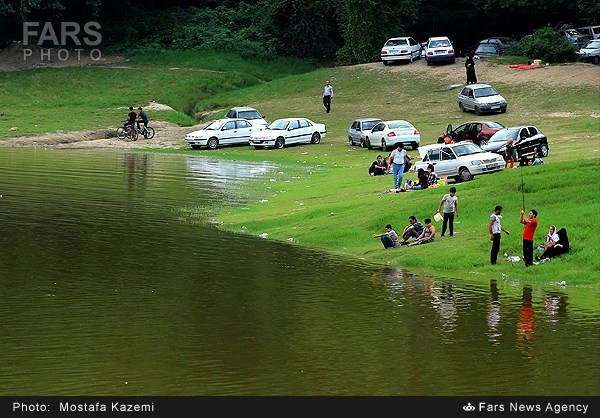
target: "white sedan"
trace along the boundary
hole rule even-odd
[[[190,144],[193,149],[199,149],[204,146],[212,150],[216,149],[221,145],[240,144],[244,144],[248,145],[251,134],[264,130],[264,126],[254,126],[245,119],[231,119],[227,118],[216,120],[204,128],[190,133],[186,135],[185,140]]]
[[[305,118],[286,118],[276,120],[272,123],[264,130],[260,132],[252,134],[249,143],[256,148],[274,147],[280,149],[289,144],[298,143],[309,143],[318,144],[322,138],[326,135],[326,128],[324,124],[317,123]]]
[[[389,62],[402,60],[410,62],[421,57],[421,45],[411,37],[399,37],[397,38],[392,38],[388,39],[381,50],[380,55],[383,64],[387,66]]]
[[[426,171],[429,164],[433,164],[435,173],[439,176],[445,176],[449,178],[453,178],[457,181],[467,181],[472,179],[476,175],[502,171],[505,166],[505,162],[502,156],[495,153],[485,151],[476,144],[468,142],[461,142],[454,144],[436,144],[424,146],[419,148],[419,153],[422,159],[414,165],[415,170],[421,168]]]
[[[410,145],[413,149],[417,149],[420,143],[420,133],[410,122],[403,120],[395,120],[391,121],[384,121],[377,124],[372,128],[370,132],[365,133],[367,148],[372,149],[375,147],[380,148],[384,151],[395,146],[397,143],[401,143],[405,146]]]

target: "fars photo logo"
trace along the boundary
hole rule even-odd
[[[81,60],[83,56],[88,55],[91,60],[96,61],[100,60],[102,56],[101,51],[96,47],[102,43],[101,27],[100,23],[93,21],[82,24],[75,22],[62,22],[58,23],[46,22],[23,22],[23,37],[22,42],[25,47],[23,50],[23,56],[24,60],[33,57],[34,52],[40,54],[39,59],[42,61],[49,61],[55,58],[61,61],[65,61],[74,56],[77,60]],[[35,50],[30,46],[37,46]]]

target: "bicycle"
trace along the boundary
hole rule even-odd
[[[135,126],[131,133],[127,132],[124,127],[117,128],[117,138],[122,139],[129,139],[134,141],[137,140],[139,135],[143,135],[144,139],[151,139],[155,136],[155,131],[152,127],[144,125],[141,129]]]
[[[130,140],[135,141],[138,139],[138,133],[139,133],[136,127],[134,126],[129,125],[127,130],[122,126],[118,128],[116,132],[117,138],[122,139],[126,139]]]

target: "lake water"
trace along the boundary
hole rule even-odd
[[[199,157],[104,151],[0,148],[0,348],[0,395],[600,395],[600,322],[597,292],[589,288],[483,279],[478,283],[440,277],[421,276],[397,269],[381,269],[250,236],[220,232],[208,222],[215,206],[247,204],[239,182],[277,170],[272,165],[216,161]]]

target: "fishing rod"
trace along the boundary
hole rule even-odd
[[[525,211],[524,191],[524,187],[523,172],[523,167],[520,167],[519,169],[521,172],[522,194],[522,210]]]

